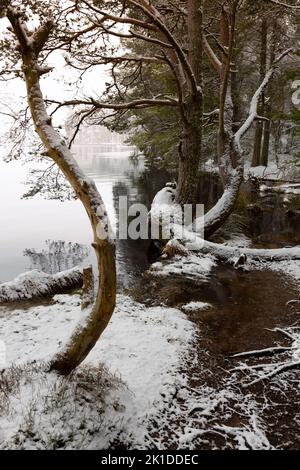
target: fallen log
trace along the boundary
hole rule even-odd
[[[20,275],[12,281],[0,284],[0,304],[6,304],[10,302],[15,302],[27,300],[32,300],[45,297],[49,297],[53,295],[63,293],[67,291],[82,287],[83,279],[82,269],[77,267],[70,270],[65,271],[52,275],[41,272],[37,270],[30,271]]]
[[[183,244],[187,250],[195,252],[200,252],[204,254],[210,254],[222,260],[228,260],[234,258],[239,258],[244,255],[246,257],[252,260],[263,261],[277,261],[296,260],[300,260],[300,246],[290,248],[270,249],[266,249],[244,248],[228,246],[223,244],[217,244],[201,239],[197,239],[193,241]]]

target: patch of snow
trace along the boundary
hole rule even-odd
[[[129,393],[119,379],[113,376],[100,364],[96,367],[80,367],[69,377],[59,376],[46,370],[46,364],[40,363],[33,363],[21,367],[15,366],[2,372],[3,385],[0,392],[1,400],[0,415],[0,449],[31,450],[83,449],[87,448],[93,437],[100,433],[102,441],[108,443],[116,437],[120,426],[120,412],[122,408],[119,399]],[[10,384],[9,393],[9,399],[5,397],[5,380]]]
[[[188,312],[192,312],[202,310],[206,310],[212,307],[211,304],[202,302],[199,301],[199,302],[194,301],[187,304],[182,307],[183,310]]]
[[[291,155],[278,155],[277,162],[274,161],[270,161],[267,167],[263,166],[251,167],[250,162],[247,162],[245,166],[245,177],[253,177],[259,179],[271,180],[276,181],[280,180],[283,181],[299,181],[300,173],[299,169],[293,164]]]
[[[282,194],[300,195],[300,184],[298,183],[288,183],[282,185],[276,186],[272,186],[272,187],[265,185],[261,185],[260,187],[260,191],[263,192],[274,192]]]
[[[220,170],[219,171],[219,166],[217,165],[213,159],[209,159],[209,160],[205,162],[204,167],[204,171],[209,172],[207,173],[219,174]]]
[[[277,180],[283,179],[284,177],[284,171],[278,167],[274,162],[267,167],[263,166],[252,167],[248,164],[245,168],[245,176],[252,177],[260,179]]]
[[[84,362],[82,367],[97,367],[101,360],[113,375],[121,376],[130,392],[115,392],[115,399],[122,404],[118,416],[120,430],[126,429],[126,435],[135,448],[145,448],[147,437],[147,424],[149,416],[155,416],[163,405],[162,397],[168,399],[174,392],[174,384],[180,379],[179,367],[182,363],[182,356],[192,344],[194,329],[193,324],[187,320],[184,314],[177,309],[156,307],[148,308],[120,294],[117,303],[117,307],[111,322],[98,343]],[[1,340],[5,341],[7,366],[14,364],[24,365],[29,361],[48,361],[66,341],[70,336],[75,326],[84,316],[80,306],[80,296],[55,296],[55,305],[33,307],[26,310],[21,309],[9,312],[3,307],[0,312]],[[89,448],[106,448],[109,444],[106,436],[97,434],[91,437],[88,444]],[[7,419],[5,415],[0,418],[2,448],[6,439]],[[17,431],[20,408],[16,408],[9,427],[11,435],[13,429]],[[105,418],[110,426],[116,427],[116,413],[110,418],[111,408]],[[30,392],[22,398],[22,408],[24,411],[32,398]],[[41,411],[42,415],[41,426],[51,426],[45,411]]]
[[[158,262],[153,264],[150,269],[150,272],[152,275],[164,277],[171,276],[183,276],[187,278],[196,279],[204,281],[208,279],[212,269],[216,266],[216,261],[214,257],[210,255],[199,255],[190,253],[186,256],[176,256],[169,260],[162,262]]]
[[[281,261],[273,263],[271,263],[267,266],[271,269],[275,271],[281,272],[292,277],[293,278],[299,281],[300,281],[300,261],[298,260],[288,260],[284,261]]]
[[[266,427],[260,416],[261,410],[252,394],[242,395],[237,388],[230,385],[230,375],[228,381],[222,384],[219,390],[203,385],[197,386],[197,390],[183,384],[178,384],[177,402],[173,404],[170,411],[165,410],[165,414],[161,418],[165,423],[171,437],[170,441],[173,445],[182,450],[217,449],[269,450],[273,448],[266,435]],[[231,426],[222,423],[234,420],[243,415],[244,425]],[[176,416],[181,416],[180,422],[176,421]],[[160,448],[165,449],[163,443]],[[219,441],[218,446],[215,444]]]

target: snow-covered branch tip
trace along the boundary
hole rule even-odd
[[[238,258],[244,257],[246,261],[248,257],[250,260],[263,261],[267,261],[272,262],[279,261],[300,260],[300,246],[296,246],[291,248],[267,249],[244,248],[232,247],[225,245],[221,245],[207,241],[200,240],[200,246],[199,251],[208,254],[210,254],[216,257],[225,261],[231,260],[235,258],[240,259]]]

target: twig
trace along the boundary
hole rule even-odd
[[[276,368],[276,369],[269,373],[247,384],[242,384],[242,388],[247,388],[253,385],[261,382],[274,377],[274,376],[286,371],[300,367],[300,361],[296,361],[298,362],[293,362],[287,363]]]
[[[286,336],[290,339],[294,341],[295,341],[295,337],[286,331],[278,327],[277,327],[273,329],[270,329],[266,328],[266,331],[275,332],[279,332]]]
[[[283,347],[279,346],[277,347],[272,347],[264,349],[245,352],[244,352],[232,355],[231,358],[246,357],[251,356],[270,355],[283,352],[289,351],[293,349],[292,347]]]

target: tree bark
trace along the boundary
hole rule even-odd
[[[274,87],[270,84],[268,88],[269,101],[266,105],[266,115],[270,121],[264,123],[263,142],[261,157],[261,164],[267,167],[269,159],[269,153],[271,133],[272,121],[273,90]],[[272,29],[272,35],[270,49],[270,62],[273,63],[275,59],[276,55],[276,46],[278,38],[278,27],[277,18],[274,18],[272,24],[273,22]]]
[[[203,114],[203,97],[202,93],[203,79],[203,25],[202,0],[188,0],[187,5],[188,10],[187,23],[189,42],[189,60],[197,85],[197,90],[191,90],[185,98],[184,103],[183,130],[183,136],[179,148],[179,161],[177,201],[181,204],[197,204],[197,198],[198,176],[199,167],[202,157],[202,136]]]
[[[94,291],[94,281],[93,268],[94,267],[90,266],[88,267],[83,269],[83,278],[82,295],[81,306],[82,310],[84,310],[92,305],[93,305],[95,292]]]
[[[38,62],[39,55],[45,44],[53,28],[53,23],[49,20],[34,32],[30,34],[17,11],[9,7],[7,11],[7,16],[12,26],[14,33],[18,40],[27,92],[27,98],[36,131],[44,145],[49,155],[58,166],[73,188],[76,194],[84,206],[90,221],[94,238],[93,246],[97,256],[99,275],[98,293],[90,313],[86,316],[85,321],[76,328],[68,343],[62,352],[56,355],[51,363],[50,368],[65,374],[70,372],[82,362],[94,346],[109,322],[115,307],[116,295],[116,281],[115,244],[110,229],[108,217],[101,197],[94,182],[86,178],[84,174],[73,157],[65,142],[53,126],[46,109],[40,85],[40,78],[42,74],[48,71],[40,66]]]
[[[256,124],[255,131],[254,144],[253,151],[251,167],[256,167],[260,165],[261,161],[261,148],[263,132],[263,123],[261,122],[257,122]]]
[[[220,114],[218,134],[218,161],[219,165],[222,165],[222,161],[225,151],[227,145],[228,147],[229,140],[232,134],[233,130],[232,126],[233,122],[233,107],[231,83],[231,75],[229,71],[231,58],[229,57],[230,37],[230,15],[223,5],[220,21],[220,34],[221,44],[225,52],[222,53],[221,63],[220,78],[221,83],[220,88]],[[221,173],[223,181],[225,176]]]
[[[222,196],[213,208],[205,214],[204,221],[204,235],[206,239],[212,235],[220,228],[221,228],[229,216],[231,215],[235,208],[238,198],[241,185],[243,181],[244,173],[243,165],[233,170],[231,174],[227,179],[227,182],[224,188],[224,191]]]
[[[191,97],[190,101],[186,106],[186,120],[184,123],[184,130],[182,140],[179,147],[178,187],[177,200],[181,205],[188,204],[197,204],[197,192],[199,177],[199,168],[201,159],[202,135],[202,117],[203,119],[202,109],[203,103],[202,96],[199,92],[199,97]]]
[[[260,63],[260,81],[265,76],[267,63],[267,46],[268,28],[268,24],[266,18],[263,18],[261,22],[261,30],[260,34],[261,38]],[[263,125],[262,120],[256,123],[253,153],[252,160],[252,167],[259,166],[261,164],[262,148],[263,129]],[[265,112],[265,100],[263,94],[259,108],[259,113],[262,117]]]
[[[270,117],[271,111],[269,107],[268,113],[267,113],[269,117],[269,121],[268,121],[264,123],[263,142],[261,157],[261,165],[266,167],[268,166],[269,156],[270,139],[271,135],[271,122]]]

